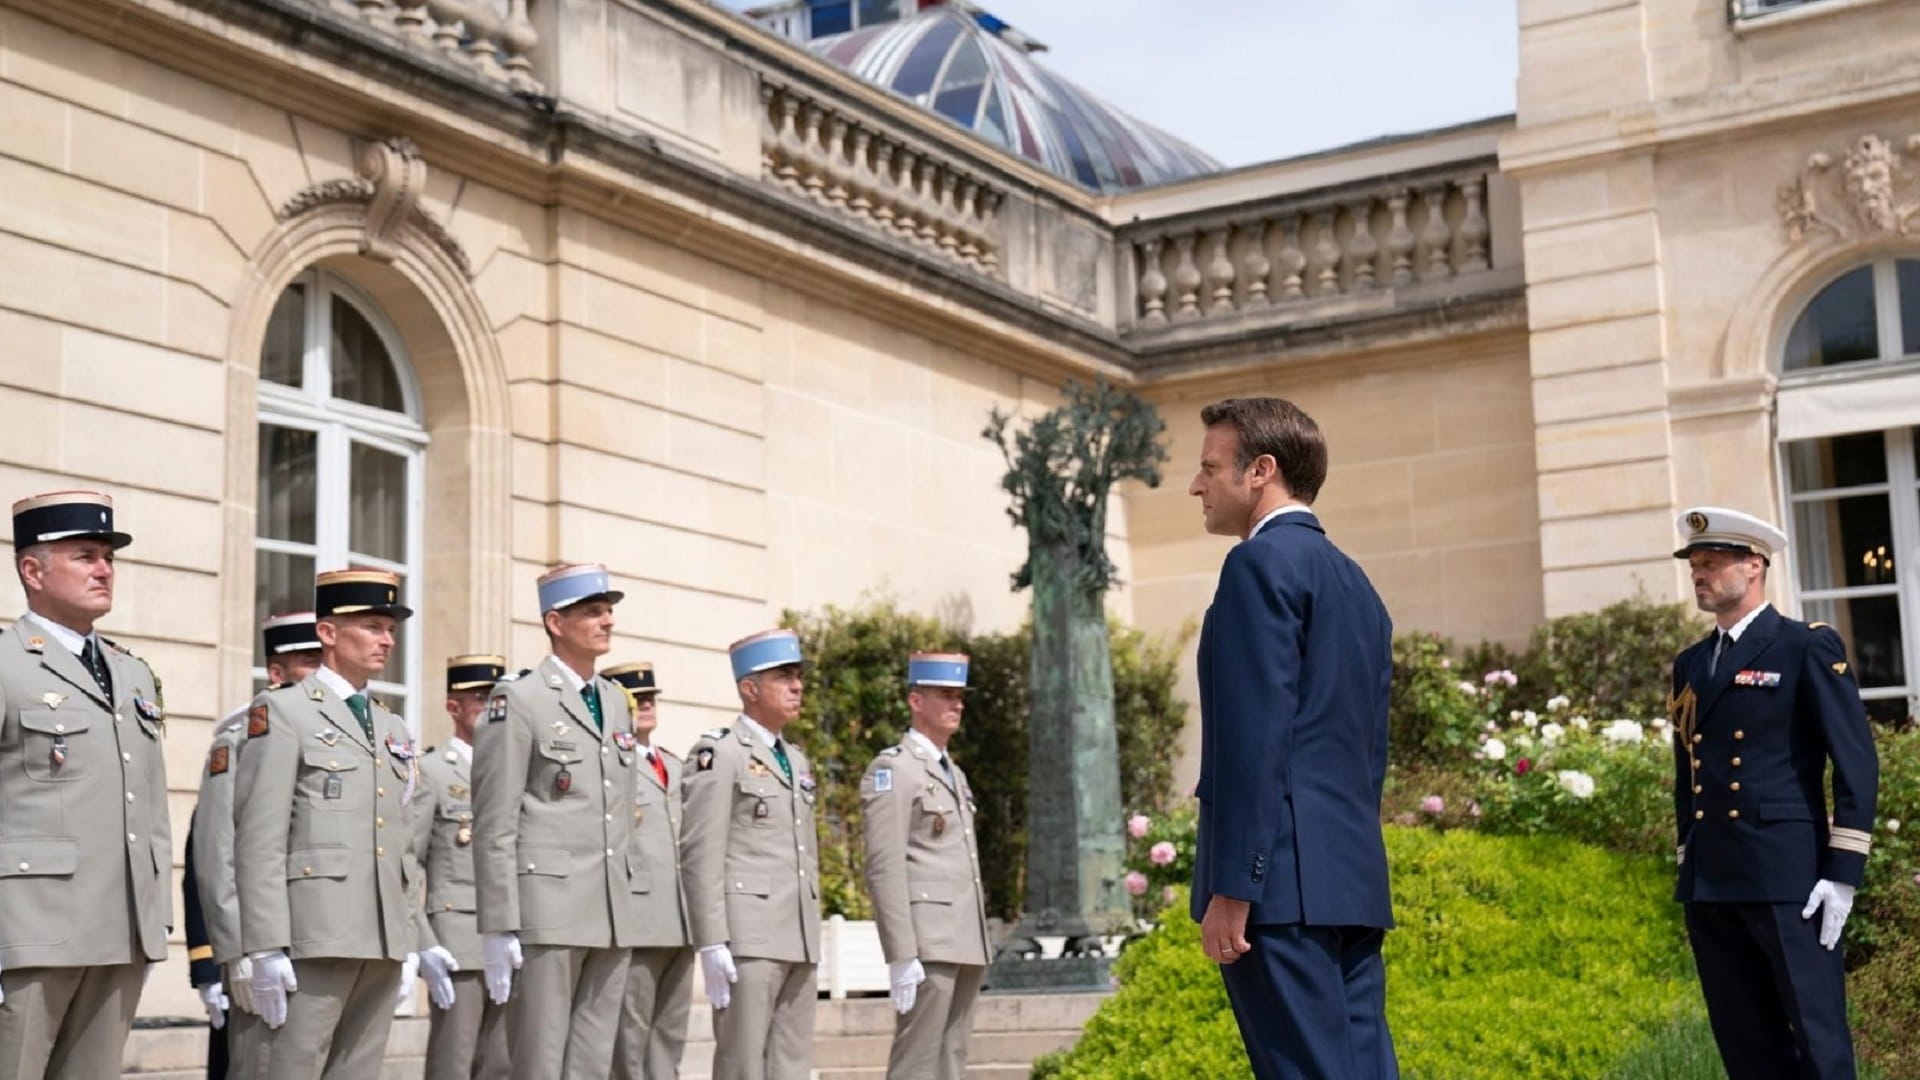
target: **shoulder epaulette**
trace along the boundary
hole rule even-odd
[[[902,751],[902,748],[898,746],[892,746],[881,751],[879,756],[886,757],[898,756]]]
[[[1824,628],[1831,628],[1831,624],[1823,621],[1817,621],[1807,624],[1809,630],[1816,630]]]
[[[699,738],[719,741],[724,739],[731,734],[731,729],[727,727],[717,727],[701,733]]]
[[[511,682],[523,677],[531,672],[532,668],[524,668],[515,673],[503,674],[495,684]]]

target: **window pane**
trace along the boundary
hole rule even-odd
[[[269,615],[288,612],[312,610],[315,572],[314,562],[311,556],[256,551],[256,597],[252,652],[254,667],[265,667],[264,647],[258,628]]]
[[[316,461],[317,435],[311,431],[261,424],[259,428],[257,536],[302,543],[315,543]]]
[[[1886,496],[1877,494],[1806,502],[1796,504],[1794,546],[1798,553],[1801,578],[1805,588],[1818,589],[1893,584],[1896,577],[1890,507]]]
[[[1849,647],[1854,672],[1862,688],[1905,686],[1904,655],[1897,596],[1877,596],[1809,601],[1805,606],[1808,621],[1824,621],[1832,624]]]
[[[353,553],[393,562],[403,562],[406,556],[407,463],[405,458],[359,442],[351,445],[351,493],[349,545]]]
[[[262,380],[295,388],[303,386],[304,328],[306,293],[304,285],[295,284],[288,287],[277,300],[269,319],[262,348],[260,376]]]
[[[897,0],[859,0],[858,9],[858,25],[865,27],[894,20]]]
[[[894,76],[893,89],[904,96],[915,99],[929,91],[950,47],[960,34],[960,24],[953,20],[941,20],[928,29],[910,51]]]
[[[1896,270],[1903,337],[1903,355],[1913,355],[1920,352],[1920,260],[1899,260],[1896,265]]]
[[[820,4],[812,8],[810,24],[810,35],[815,38],[844,33],[852,29],[852,14],[850,2],[841,2]]]
[[[1797,493],[1874,484],[1887,482],[1888,476],[1884,432],[1871,432],[1825,439],[1795,441],[1787,445],[1791,489]]]
[[[1784,359],[1785,370],[1796,370],[1878,359],[1880,355],[1876,319],[1872,266],[1862,266],[1848,273],[1821,291],[1799,318],[1789,336]]]
[[[331,303],[331,364],[333,375],[332,396],[389,411],[404,412],[405,406],[396,372],[384,345],[370,323],[348,302],[336,296]]]

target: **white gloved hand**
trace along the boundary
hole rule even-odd
[[[3,988],[0,988],[0,1004],[4,1004],[5,997]]]
[[[255,1014],[257,1010],[254,1003],[251,984],[252,966],[251,959],[244,955],[226,965],[226,979],[232,1007],[249,1014]]]
[[[410,1000],[418,977],[419,963],[419,953],[410,951],[404,959],[397,990],[395,1005],[396,1009]]]
[[[916,1001],[918,985],[926,979],[924,968],[918,958],[889,962],[890,994],[892,1003],[897,1012],[903,1015],[911,1011]]]
[[[215,1030],[221,1030],[225,1025],[229,1001],[221,985],[216,982],[198,986],[196,989],[203,1003],[210,1026]]]
[[[420,971],[428,985],[430,1000],[433,1007],[443,1010],[453,1007],[455,992],[451,977],[452,972],[459,970],[459,964],[452,954],[442,946],[436,945],[418,954]]]
[[[737,970],[728,946],[724,943],[702,947],[699,951],[706,993],[713,1008],[717,1010],[723,1010],[729,1007],[731,999],[730,985],[738,979]]]
[[[262,1019],[270,1029],[278,1029],[286,1022],[288,1011],[288,995],[298,991],[297,981],[290,958],[282,950],[271,950],[251,954],[253,968],[251,980],[254,1001]]]
[[[521,968],[524,959],[517,934],[511,932],[483,934],[484,977],[490,1000],[497,1005],[504,1005],[510,996],[512,985],[512,972]]]
[[[1802,912],[1802,918],[1807,919],[1824,907],[1819,937],[1820,944],[1831,951],[1837,947],[1843,928],[1852,908],[1856,890],[1854,886],[1822,879],[1816,883]]]

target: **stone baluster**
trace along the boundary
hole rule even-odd
[[[801,139],[802,182],[804,193],[816,202],[825,203],[826,168],[821,154],[820,133],[827,116],[826,109],[810,102],[803,105]]]
[[[995,230],[998,210],[1004,196],[999,192],[989,188],[982,191],[979,198],[980,214],[979,230],[982,238],[981,264],[984,271],[991,276],[998,277],[1001,266],[998,250],[999,246]]]
[[[783,91],[779,97],[778,103],[780,116],[778,137],[780,162],[776,175],[779,180],[799,190],[800,186],[800,162],[804,149],[800,137],[797,120],[801,104],[800,100],[790,92]]]
[[[1147,327],[1157,327],[1166,325],[1168,321],[1165,298],[1168,290],[1168,281],[1161,267],[1161,238],[1153,237],[1144,241],[1140,247],[1141,271],[1138,284],[1141,306],[1140,325]]]
[[[1302,298],[1304,294],[1303,273],[1307,263],[1300,241],[1301,219],[1300,214],[1288,212],[1282,219],[1282,245],[1279,254],[1279,268],[1282,274],[1280,297],[1282,301]]]
[[[1478,177],[1463,182],[1461,186],[1465,204],[1465,213],[1458,231],[1463,250],[1461,272],[1479,272],[1489,269],[1487,244],[1490,230],[1483,208],[1484,181]]]
[[[1445,202],[1447,187],[1445,181],[1421,186],[1421,195],[1428,214],[1422,237],[1427,249],[1427,265],[1422,278],[1436,280],[1444,279],[1452,275],[1451,254],[1452,232],[1445,219]]]
[[[426,26],[428,4],[423,0],[399,0],[392,18],[396,33],[411,45],[422,48],[431,42]]]
[[[960,177],[948,169],[942,173],[940,180],[940,191],[939,212],[942,224],[938,240],[941,250],[950,255],[957,255],[960,243],[958,232],[960,225],[956,198]]]
[[[1209,314],[1225,314],[1234,311],[1233,302],[1235,267],[1228,255],[1231,227],[1215,229],[1209,236],[1211,253],[1205,273],[1206,282],[1209,288],[1211,299],[1207,309]]]
[[[874,190],[871,213],[877,223],[884,229],[893,229],[895,214],[893,207],[894,169],[898,145],[890,140],[881,139],[874,147]]]
[[[895,178],[895,188],[896,194],[893,227],[903,238],[911,240],[918,235],[918,208],[915,204],[917,189],[917,171],[920,159],[917,152],[906,146],[901,146],[898,157],[898,171]]]
[[[358,9],[357,14],[366,22],[376,25],[385,25],[388,21],[388,0],[353,0]]]
[[[1317,235],[1312,251],[1313,293],[1318,296],[1331,295],[1340,292],[1340,265],[1342,252],[1336,240],[1334,220],[1336,207],[1324,207],[1312,211]]]
[[[1174,319],[1180,321],[1196,318],[1200,315],[1199,294],[1203,279],[1194,261],[1193,252],[1195,234],[1183,233],[1175,238],[1177,259],[1172,281],[1175,292],[1175,306]]]
[[[433,22],[432,42],[444,53],[457,57],[461,51],[460,26],[464,19],[469,0],[427,0],[426,8]]]
[[[466,33],[466,51],[476,71],[488,78],[504,80],[506,74],[497,57],[498,50],[496,43],[502,32],[502,20],[494,8],[491,0],[469,0],[464,18]]]
[[[763,176],[772,179],[776,179],[779,163],[779,140],[778,125],[775,118],[776,113],[775,90],[771,83],[761,82],[759,86],[760,109],[760,134],[762,153]]]
[[[848,204],[846,137],[851,125],[847,119],[837,114],[829,119],[825,159],[828,181],[826,200],[836,209],[845,209]]]
[[[1243,232],[1247,245],[1240,267],[1241,275],[1246,284],[1246,295],[1244,305],[1247,309],[1264,308],[1268,306],[1269,275],[1273,266],[1265,251],[1266,221],[1256,220],[1243,227]]]
[[[1354,230],[1347,246],[1347,258],[1353,272],[1353,283],[1356,290],[1365,291],[1375,288],[1377,271],[1375,260],[1380,248],[1371,231],[1372,197],[1366,197],[1353,202],[1348,208]]]
[[[330,7],[335,11],[345,15],[356,17],[363,17],[363,12],[358,0],[331,0]]]
[[[1387,248],[1392,262],[1391,273],[1391,283],[1397,286],[1413,282],[1413,255],[1417,240],[1408,224],[1407,213],[1411,193],[1404,189],[1393,192],[1388,201],[1392,220],[1387,239]]]
[[[863,127],[855,126],[852,131],[851,178],[848,186],[850,196],[849,209],[859,217],[871,219],[873,208],[870,192],[875,176],[869,154],[872,132]]]
[[[510,85],[523,92],[536,92],[541,86],[532,74],[532,54],[539,42],[539,36],[528,14],[528,0],[511,0],[508,14],[501,36],[506,57],[503,63]]]
[[[920,209],[919,218],[920,222],[917,238],[920,243],[930,248],[936,246],[939,235],[939,217],[937,183],[937,176],[942,171],[937,161],[931,157],[923,155],[921,160],[918,196]]]
[[[974,228],[976,219],[976,200],[981,186],[975,180],[967,179],[960,185],[959,198],[956,216],[960,239],[958,255],[962,260],[977,267],[980,263],[981,245]]]

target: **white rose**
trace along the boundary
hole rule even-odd
[[[1489,738],[1483,746],[1482,751],[1487,759],[1497,761],[1505,759],[1506,747],[1503,741],[1497,738]]]
[[[1557,712],[1562,711],[1570,707],[1570,698],[1564,695],[1556,695],[1545,704],[1549,712]]]
[[[1571,726],[1580,731],[1587,731],[1590,727],[1590,721],[1584,716],[1576,715],[1571,718],[1569,722]]]
[[[1612,742],[1624,744],[1642,742],[1644,737],[1644,729],[1639,723],[1630,719],[1616,719],[1603,727],[1600,733],[1603,739]]]
[[[1523,713],[1521,718],[1524,724],[1530,728],[1534,728],[1538,726],[1540,722],[1538,714],[1532,710],[1528,710]]]
[[[1530,749],[1533,745],[1533,738],[1528,734],[1523,732],[1516,735],[1514,740],[1516,748],[1525,749]]]
[[[1591,776],[1583,772],[1575,770],[1560,770],[1556,775],[1559,785],[1570,794],[1579,799],[1588,799],[1594,794],[1595,782]]]
[[[1471,695],[1476,695],[1480,692],[1480,688],[1471,682],[1465,681],[1461,681],[1455,685],[1464,693]]]
[[[1901,824],[1898,819],[1888,819],[1885,823],[1885,828],[1890,832],[1896,833],[1900,830]]]
[[[1497,722],[1489,720],[1485,726],[1485,731],[1490,734],[1499,732],[1499,727]]]
[[[1509,713],[1509,722],[1519,722],[1522,718],[1522,714],[1520,710],[1511,710]]]
[[[1557,744],[1564,735],[1564,730],[1561,725],[1549,721],[1540,728],[1540,735],[1544,745],[1551,746]]]

